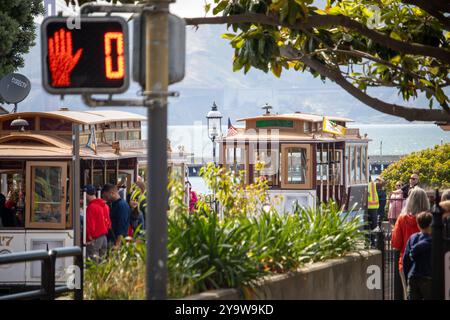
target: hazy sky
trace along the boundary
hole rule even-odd
[[[183,17],[195,17],[204,16],[204,8],[205,2],[211,3],[211,0],[176,0],[176,3],[171,5],[171,12]],[[315,6],[320,7],[324,7],[326,0],[315,0],[314,2]],[[208,14],[211,15],[211,12]]]
[[[171,12],[180,16],[185,17],[195,17],[204,16],[204,10],[205,0],[177,0],[176,3],[172,4],[171,7]]]

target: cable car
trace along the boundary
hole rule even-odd
[[[358,202],[363,208],[369,179],[368,160],[368,137],[360,135],[358,128],[348,128],[347,124],[353,120],[343,117],[327,116],[297,112],[290,114],[275,114],[270,111],[272,107],[266,105],[264,114],[237,120],[244,123],[244,128],[237,128],[236,133],[220,139],[220,164],[228,170],[240,171],[245,169],[245,184],[252,184],[257,177],[263,176],[268,182],[270,201],[280,212],[291,212],[294,204],[306,207],[314,207],[320,203],[332,200],[344,205]]]
[[[119,181],[128,188],[136,181],[138,174],[139,160],[147,155],[145,141],[141,139],[141,124],[146,118],[140,115],[128,112],[104,110],[100,111],[72,111],[64,108],[57,111],[12,113],[0,116],[0,192],[5,204],[1,205],[0,238],[0,254],[77,245],[75,237],[74,220],[80,216],[73,213],[72,169],[74,128],[79,127],[80,163],[80,172],[76,173],[80,180],[80,185],[93,184],[99,188],[106,183],[118,184]],[[40,281],[40,262],[0,266],[0,286],[27,286],[38,285]],[[64,281],[66,268],[71,264],[69,259],[57,261],[57,281]]]

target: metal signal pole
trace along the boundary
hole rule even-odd
[[[169,78],[169,41],[169,32],[168,21],[170,0],[148,0],[147,4],[153,8],[145,13],[146,25],[145,29],[146,37],[146,57],[145,64],[146,72],[145,95],[155,97],[149,104],[147,113],[148,117],[148,145],[147,149],[148,177],[147,185],[148,202],[146,230],[147,238],[146,244],[147,248],[146,271],[146,296],[148,300],[166,299],[167,289],[167,232],[168,186],[167,153],[167,97]]]

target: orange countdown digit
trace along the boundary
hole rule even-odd
[[[123,32],[108,32],[104,34],[105,54],[105,64],[106,78],[113,80],[120,79],[124,78],[125,69],[124,64],[124,49]],[[116,43],[117,57],[117,66],[115,71],[113,68],[112,47],[112,43],[115,39]]]

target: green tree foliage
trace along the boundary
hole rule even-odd
[[[448,73],[450,62],[450,20],[449,15],[450,7],[446,1],[434,0],[427,1],[413,0],[328,0],[324,8],[318,8],[313,0],[211,0],[205,10],[212,10],[214,17],[207,17],[187,19],[189,25],[212,24],[226,24],[233,32],[224,34],[223,38],[228,39],[235,50],[233,69],[248,72],[252,67],[279,77],[284,69],[292,69],[302,72],[309,72],[315,77],[332,80],[356,98],[379,111],[411,120],[440,121],[450,121],[449,99],[445,91],[450,84]],[[415,108],[391,104],[372,97],[368,90],[372,87],[394,87],[405,101],[414,100],[422,92],[429,101],[429,105]]]
[[[42,0],[9,0],[0,2],[0,77],[13,72],[24,65],[23,55],[28,53],[30,47],[34,45],[34,41],[36,36],[36,26],[33,19],[38,15],[43,13]]]
[[[415,152],[409,155],[404,157],[390,166],[382,172],[382,177],[388,182],[388,188],[392,190],[394,188],[396,181],[408,182],[410,175],[415,172],[419,173],[420,184],[426,187],[433,187],[446,188],[450,187],[450,144],[449,143],[442,145],[438,145],[433,148],[427,149],[419,152]]]
[[[212,12],[213,17],[186,18],[187,24],[197,26],[203,24],[226,24],[233,31],[223,35],[235,50],[233,61],[233,70],[247,72],[252,68],[272,73],[279,78],[283,70],[292,69],[301,72],[308,72],[324,81],[330,79],[363,103],[381,112],[410,120],[450,122],[449,98],[446,92],[450,84],[448,73],[450,62],[450,5],[445,0],[327,0],[323,8],[316,7],[317,1],[311,0],[205,0],[205,12]],[[405,101],[415,100],[421,94],[425,95],[429,105],[414,107],[389,103],[372,96],[370,90],[374,87],[394,88]],[[122,0],[121,4],[142,3],[147,1]],[[91,0],[77,0],[81,5]],[[116,4],[116,0],[107,1]],[[74,0],[66,0],[68,4]]]
[[[216,167],[213,163],[209,163],[208,165],[200,169],[200,175],[203,179],[208,187],[213,193],[216,199],[223,208],[224,214],[228,216],[249,215],[259,210],[267,199],[268,182],[260,178],[255,179],[255,183],[249,185],[244,183],[245,179],[245,170],[238,173],[233,172],[220,167]],[[197,206],[203,206],[201,202]]]

